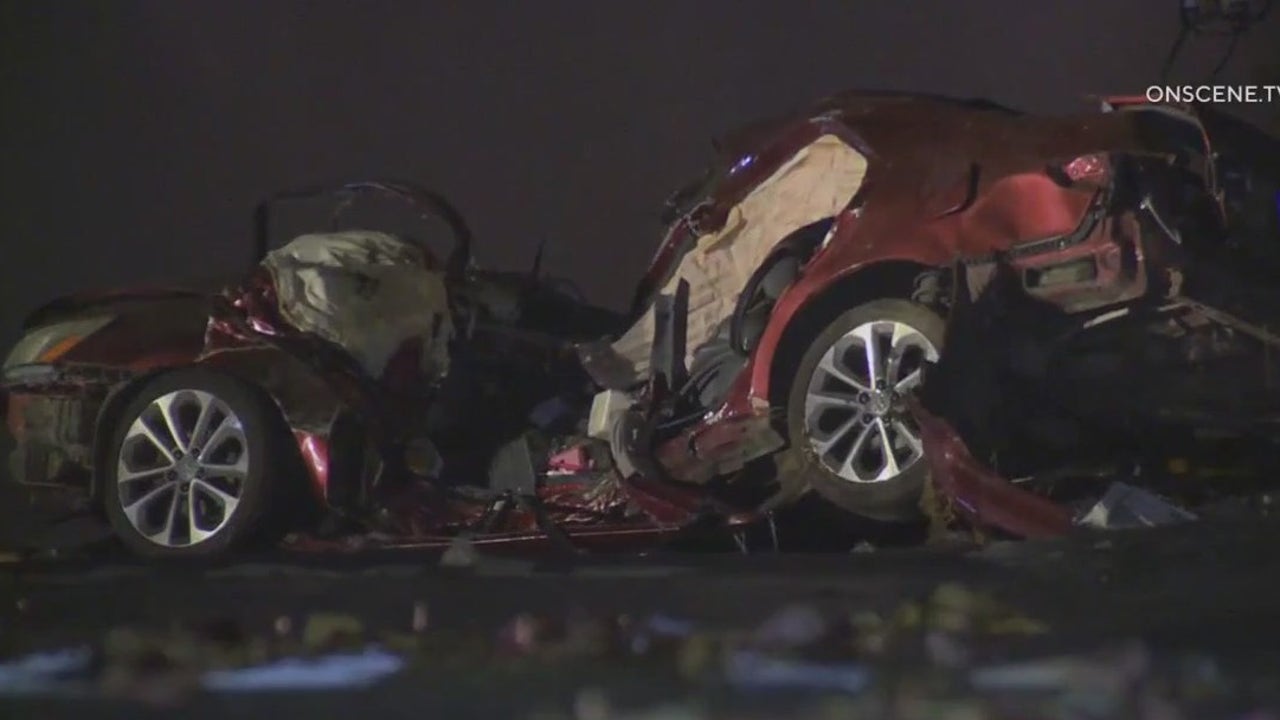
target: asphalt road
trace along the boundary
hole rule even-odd
[[[0,649],[5,655],[95,641],[118,626],[162,627],[178,622],[225,619],[254,632],[268,633],[281,617],[302,618],[319,611],[356,616],[371,630],[407,631],[416,605],[429,607],[431,628],[491,639],[518,613],[603,615],[664,613],[708,629],[752,627],[786,604],[835,603],[853,610],[888,610],[950,581],[988,592],[1047,624],[1049,633],[1010,647],[1009,653],[1059,653],[1140,638],[1161,653],[1188,650],[1280,668],[1280,525],[1268,521],[1245,524],[1194,525],[1043,543],[995,543],[984,548],[918,549],[823,555],[656,555],[639,558],[594,558],[569,565],[483,557],[471,569],[442,568],[428,555],[374,553],[351,557],[301,557],[277,554],[222,567],[177,568],[118,562],[7,566],[0,572]],[[191,717],[262,716],[290,710],[317,715],[375,711],[381,715],[425,717],[433,711],[468,717],[527,717],[531,708],[566,708],[587,676],[563,673],[485,677],[409,673],[378,690],[335,696],[295,695],[205,699],[183,712]],[[106,716],[137,717],[130,704],[69,700],[50,704],[12,701],[5,717]],[[589,680],[659,700],[677,687],[597,667],[602,677]]]

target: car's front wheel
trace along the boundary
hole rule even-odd
[[[946,328],[942,319],[928,307],[904,300],[884,299],[866,303],[841,314],[814,339],[796,369],[787,404],[788,449],[782,467],[795,474],[822,496],[848,511],[877,520],[905,520],[918,513],[918,504],[927,471],[919,430],[903,402],[920,385],[924,364],[938,361]]]
[[[277,468],[276,417],[273,407],[252,389],[229,377],[201,369],[186,369],[163,375],[147,384],[121,414],[103,470],[105,511],[115,532],[131,550],[140,555],[159,558],[216,557],[244,545],[264,532]]]

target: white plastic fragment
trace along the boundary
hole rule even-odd
[[[401,670],[405,663],[401,657],[376,647],[368,647],[362,653],[329,655],[311,659],[289,658],[263,665],[244,668],[208,672],[201,677],[201,684],[206,690],[229,692],[247,692],[281,690],[310,690],[347,689],[367,687]]]
[[[593,399],[589,416],[588,431],[588,437],[604,440],[609,440],[617,419],[633,404],[630,396],[626,393],[614,390],[606,390],[597,394]]]
[[[778,690],[791,689],[833,691],[855,694],[863,692],[871,683],[871,673],[861,665],[848,663],[844,664],[825,664],[773,658],[757,653],[744,651],[733,654],[726,663],[725,674],[729,684],[745,689]]]
[[[1111,485],[1099,501],[1075,522],[1079,525],[1101,529],[1113,529],[1164,525],[1197,520],[1195,515],[1146,490],[1125,483],[1117,482]]]
[[[38,694],[50,692],[58,689],[59,684],[71,675],[88,671],[92,658],[92,651],[86,647],[82,647],[48,652],[36,653],[0,664],[0,694],[7,695]]]

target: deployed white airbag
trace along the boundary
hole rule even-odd
[[[372,377],[381,377],[391,356],[407,341],[421,342],[422,371],[433,379],[448,373],[448,343],[454,332],[443,274],[428,268],[421,248],[388,233],[355,230],[302,235],[283,247],[268,254],[262,263],[274,279],[281,315],[301,331],[314,333],[346,349]]]
[[[730,315],[749,278],[781,240],[802,227],[839,214],[850,202],[862,184],[868,162],[863,155],[835,135],[824,135],[805,147],[731,209],[723,228],[698,238],[696,246],[681,259],[671,280],[661,289],[664,294],[673,294],[681,279],[690,284],[687,324],[688,363],[692,363],[694,352],[714,335],[717,325]],[[635,382],[649,373],[649,357],[656,332],[654,311],[651,307],[627,332],[613,343],[612,350],[632,368]]]

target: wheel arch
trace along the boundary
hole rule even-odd
[[[110,461],[111,442],[122,413],[150,383],[167,374],[185,369],[202,369],[222,374],[242,383],[264,401],[264,406],[273,409],[283,434],[300,427],[312,428],[323,426],[327,433],[329,424],[344,407],[322,377],[295,358],[277,349],[248,348],[243,350],[222,352],[202,358],[195,363],[153,370],[125,381],[110,391],[98,412],[94,425],[90,498],[95,509],[102,509],[104,470]],[[286,461],[311,476],[314,470],[304,460],[295,437],[280,437],[282,449],[287,455]],[[311,477],[317,483],[328,479]]]
[[[761,368],[768,380],[766,397],[772,407],[784,407],[790,390],[793,371],[813,340],[833,321],[844,312],[864,303],[879,299],[896,299],[915,300],[918,279],[923,275],[943,272],[943,268],[908,260],[885,260],[868,264],[840,277],[808,298],[787,321],[773,352],[766,357],[767,367]]]
[[[102,489],[105,482],[104,469],[109,461],[108,455],[116,424],[124,410],[152,380],[178,368],[168,367],[147,371],[116,385],[108,393],[97,413],[94,423],[91,452],[90,495],[91,506],[98,511],[102,510]]]

